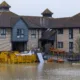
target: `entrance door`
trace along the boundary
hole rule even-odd
[[[26,51],[27,47],[27,43],[25,42],[12,42],[12,50],[14,51],[18,51],[23,52],[21,51]]]
[[[41,45],[43,49],[43,51],[47,50],[53,45],[54,47],[54,41],[52,41],[42,40],[41,43]]]

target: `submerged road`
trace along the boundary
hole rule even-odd
[[[0,64],[0,80],[80,80],[80,65],[76,65],[71,63],[56,63],[52,62],[54,63],[41,63],[43,64],[39,63],[41,64],[35,63],[29,64],[31,63],[25,64]]]

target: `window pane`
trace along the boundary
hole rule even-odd
[[[33,34],[32,33],[31,38],[36,38],[36,36],[37,35]]]
[[[31,30],[31,38],[36,38],[36,30]]]
[[[63,29],[58,29],[58,34],[63,34]]]
[[[6,29],[1,29],[1,35],[6,35]]]
[[[79,34],[80,32],[80,27],[79,29]]]
[[[0,36],[1,38],[5,38],[6,36],[6,29],[2,28],[4,29],[0,29]]]
[[[21,30],[21,34],[24,34],[24,30],[22,28]]]
[[[73,42],[69,42],[69,49],[73,49]]]
[[[69,39],[73,39],[73,34],[69,34]]]
[[[31,34],[36,34],[36,30],[31,30]]]
[[[20,30],[18,28],[17,30],[17,35],[21,34],[20,33]]]
[[[73,29],[69,29],[69,39],[73,39]]]
[[[63,48],[63,42],[58,42],[58,48]]]
[[[73,52],[73,42],[69,42],[69,52]]]
[[[17,38],[23,38],[24,36],[24,29],[17,29]]]
[[[69,33],[72,34],[73,33],[73,29],[69,29]]]

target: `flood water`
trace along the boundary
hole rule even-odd
[[[0,80],[80,80],[80,65],[74,65],[70,63],[45,63],[41,64],[37,63],[31,63],[33,64],[27,63],[29,64],[0,64]]]

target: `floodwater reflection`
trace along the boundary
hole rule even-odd
[[[31,63],[33,64],[0,64],[0,80],[80,80],[80,65],[73,65],[70,63],[60,63],[62,64],[56,63],[39,63],[41,64],[35,63]]]

